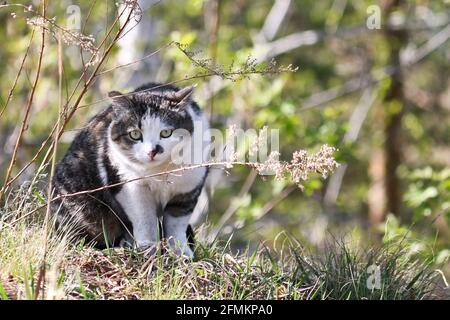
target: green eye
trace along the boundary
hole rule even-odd
[[[161,138],[167,138],[171,136],[172,134],[172,130],[170,129],[163,129],[160,133]]]
[[[140,130],[132,130],[134,131],[130,131],[129,134],[130,138],[134,140],[141,140],[142,138],[142,134]]]

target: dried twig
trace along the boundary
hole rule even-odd
[[[14,165],[16,161],[17,153],[19,149],[22,139],[22,137],[28,125],[29,116],[35,92],[40,76],[42,61],[45,45],[45,31],[42,27],[41,45],[39,53],[38,63],[36,69],[36,74],[34,82],[31,91],[30,95],[20,129],[20,131],[16,141],[13,153],[4,180],[5,184],[0,191],[0,203],[5,191]],[[43,6],[43,15],[45,18],[45,0]]]
[[[152,57],[156,54],[165,49],[168,48],[174,44],[174,42],[172,41],[167,44],[148,54],[141,58],[128,63],[119,65],[114,67],[97,73],[96,76],[97,77],[98,77],[107,73],[115,70],[120,68],[127,67],[134,64],[142,61]],[[81,106],[79,107],[83,107],[85,106]]]
[[[332,155],[335,149],[324,144],[316,154],[308,155],[306,151],[301,150],[293,153],[293,158],[290,162],[274,160],[271,156],[265,163],[238,161],[223,161],[209,162],[180,167],[165,171],[142,176],[126,180],[96,188],[68,194],[63,194],[47,200],[47,203],[38,207],[24,215],[9,223],[8,226],[12,226],[19,221],[33,214],[46,206],[52,202],[66,198],[89,194],[145,179],[153,178],[165,175],[174,175],[179,174],[185,171],[206,167],[218,167],[231,168],[236,165],[247,166],[253,168],[259,173],[266,173],[268,169],[273,171],[276,179],[283,179],[290,176],[294,183],[301,187],[301,181],[306,180],[310,173],[320,173],[325,179],[338,165]]]
[[[68,123],[78,108],[81,100],[87,91],[87,90],[94,81],[101,65],[102,65],[117,40],[125,29],[129,22],[133,16],[132,10],[127,17],[126,21],[119,29],[115,35],[113,40],[99,60],[96,67],[87,81],[85,81],[81,92],[77,98],[69,113],[65,115],[63,124],[58,131],[58,139],[59,139]],[[57,124],[55,124],[47,138],[43,143],[32,159],[22,168],[16,176],[9,180],[9,178],[4,180],[4,185],[0,191],[0,196],[4,193],[9,186],[36,160],[50,141],[54,133],[57,128]],[[92,55],[91,58],[85,67],[74,88],[70,96],[68,97],[65,108],[70,102],[75,95],[76,91],[83,80],[89,69],[89,66],[94,58]],[[125,10],[123,10],[116,18],[112,24],[105,37],[100,44],[98,48],[102,47],[106,40],[112,32],[115,25],[119,20]],[[51,145],[47,151],[47,152],[42,163],[46,163],[52,153],[53,144]]]
[[[50,210],[51,208],[50,203],[48,203],[44,222],[44,251],[41,264],[39,277],[37,283],[42,285],[36,287],[36,294],[35,299],[37,299],[39,295],[39,291],[42,287],[42,296],[45,296],[44,291],[45,285],[46,263],[48,244],[48,240],[50,217]],[[62,40],[62,35],[60,32],[58,39],[58,77],[59,99],[59,110],[57,124],[58,129],[61,122],[63,106],[62,99]],[[53,189],[53,184],[52,182],[55,170],[56,164],[56,154],[58,141],[58,137],[55,135],[53,143],[53,156],[51,165],[49,181],[48,186],[48,199],[52,199]]]
[[[23,69],[24,65],[30,49],[33,39],[34,39],[35,29],[33,28],[30,38],[30,40],[27,46],[25,53],[18,71],[15,79],[13,85],[10,90],[5,104],[0,112],[0,119],[7,107],[12,97],[19,78]]]
[[[417,49],[411,52],[401,60],[401,65],[397,66],[391,65],[374,70],[372,73],[362,77],[351,79],[342,85],[311,95],[311,96],[303,101],[302,106],[299,110],[302,111],[325,105],[326,103],[346,95],[371,86],[399,72],[404,68],[410,67],[424,59],[425,57],[441,47],[447,42],[450,37],[450,23],[441,30],[431,37],[427,42]]]
[[[41,68],[42,59],[44,51],[45,45],[45,30],[46,29],[42,28],[41,44],[41,48],[39,56],[37,71],[35,81],[33,85],[29,102],[26,113],[24,117],[23,125],[27,125],[26,124],[28,120],[28,115],[31,108],[31,105],[36,87],[38,82]],[[45,275],[45,259],[41,266],[37,282],[36,287],[34,298],[36,301],[39,296],[40,289],[42,280]],[[42,0],[42,15],[45,19],[46,16],[47,2],[46,0]],[[9,170],[13,168],[16,154],[16,149],[13,154],[13,158],[11,161]],[[18,148],[23,131],[21,129],[21,133],[17,140],[16,147]],[[8,172],[5,181],[8,181],[9,177]],[[1,199],[1,192],[0,194],[0,201]],[[45,252],[44,255],[45,258]]]
[[[210,232],[209,237],[211,243],[217,237],[223,228],[226,224],[237,211],[240,206],[238,202],[232,199],[228,207],[223,214],[220,219],[216,227]],[[252,170],[247,177],[240,190],[235,200],[239,199],[245,196],[250,190],[256,180],[257,174],[256,170]]]

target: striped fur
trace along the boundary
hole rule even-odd
[[[182,104],[172,99],[180,89],[169,85],[148,84],[125,96],[114,91],[112,105],[92,118],[76,137],[63,158],[58,164],[53,182],[56,195],[64,195],[99,188],[116,183],[177,168],[171,161],[170,153],[175,143],[175,137],[167,137],[162,135],[163,130],[183,129],[192,134],[199,130],[205,131],[209,129],[206,119],[196,103],[188,97],[183,99]],[[142,247],[151,246],[164,234],[177,252],[192,256],[192,251],[188,245],[189,220],[205,182],[208,172],[207,168],[198,168],[177,174],[169,174],[140,180],[86,194],[66,197],[52,203],[52,209],[58,225],[68,223],[75,224],[80,236],[99,247],[112,246],[127,242]],[[131,135],[130,131],[139,130],[138,139]],[[156,86],[161,88],[152,90]],[[200,121],[203,125],[198,127]]]

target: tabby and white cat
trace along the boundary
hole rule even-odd
[[[192,256],[192,251],[189,245],[189,220],[204,184],[208,171],[205,167],[180,172],[176,174],[166,174],[122,184],[123,181],[167,171],[177,168],[172,160],[172,151],[180,142],[178,131],[188,132],[192,135],[201,130],[202,136],[206,138],[204,142],[208,142],[208,122],[198,106],[191,98],[193,87],[179,89],[173,86],[152,83],[140,87],[131,93],[124,95],[115,91],[108,93],[112,100],[112,105],[92,118],[76,137],[63,159],[58,163],[53,183],[55,190],[54,196],[63,195],[100,188],[104,186],[119,183],[119,185],[98,191],[74,196],[63,197],[52,203],[52,211],[55,215],[57,226],[66,223],[75,224],[81,236],[101,247],[128,243],[144,248],[154,245],[161,236],[167,239],[177,253]]]

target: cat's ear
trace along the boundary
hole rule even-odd
[[[132,107],[133,104],[129,97],[117,91],[112,91],[108,93],[108,95],[112,100],[112,106],[115,113],[118,114]]]
[[[179,89],[178,91],[167,93],[167,98],[176,103],[176,108],[179,109],[183,108],[191,102],[191,98],[194,88],[198,85],[196,84],[189,86]]]

